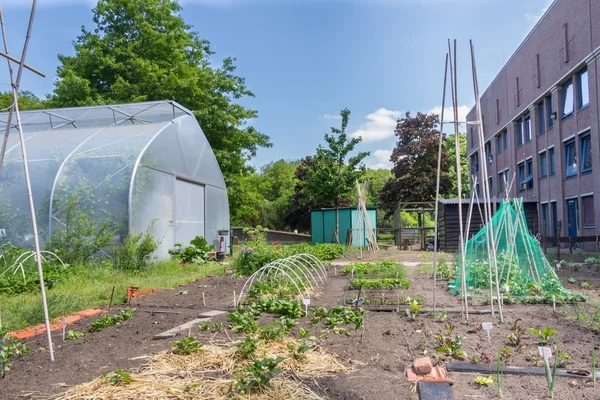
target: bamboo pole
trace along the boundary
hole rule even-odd
[[[485,135],[484,137],[481,109],[481,103],[479,93],[475,55],[475,49],[472,41],[470,41],[473,81],[474,93],[476,104],[476,108],[480,153],[480,160],[483,159],[482,168],[483,180],[482,184],[484,201],[484,208],[487,215],[488,225],[491,221],[491,210],[488,174],[487,169],[487,160],[484,159],[485,155]],[[498,309],[500,316],[501,322],[504,322],[502,307],[502,301],[500,297],[500,283],[498,279],[498,271],[496,259],[494,231],[490,225],[485,229],[489,236],[487,241],[491,251],[488,252],[490,267],[490,274],[493,267],[496,279],[496,290],[498,305]]]
[[[20,115],[18,101],[18,88],[24,67],[36,9],[37,0],[33,0],[29,23],[23,49],[16,80],[17,81],[13,81],[11,73],[11,81],[13,101],[12,109],[15,115],[20,139],[23,162],[24,172],[31,216],[35,248],[37,266],[41,292],[46,329],[48,340],[50,361],[54,361],[54,356],[46,294],[44,280],[43,276],[42,261],[36,217],[27,158],[27,154],[24,135]],[[10,118],[7,125],[7,131],[10,131]]]
[[[435,313],[437,301],[436,300],[437,268],[438,231],[438,222],[439,200],[440,185],[441,165],[443,138],[445,102],[446,96],[447,80],[449,56],[446,52],[445,62],[444,79],[440,123],[440,134],[438,150],[437,175],[436,186],[435,216],[434,219],[434,231],[433,276],[433,309]]]
[[[459,214],[460,246],[461,268],[461,291],[463,299],[462,306],[464,309],[467,320],[469,319],[465,271],[465,257],[464,240],[462,204],[461,174],[460,149],[458,112],[456,58],[457,48],[456,40],[454,40],[454,54],[452,57],[452,51],[450,41],[448,38],[449,59],[452,91],[452,99],[454,115],[455,143],[456,168],[457,176],[457,192],[459,200],[459,205],[458,210]]]

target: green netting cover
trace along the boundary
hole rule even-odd
[[[574,296],[565,289],[547,260],[536,238],[530,234],[525,218],[522,199],[516,199],[512,201],[504,201],[489,223],[484,227],[465,244],[465,271],[467,296],[490,296],[490,287],[494,289],[493,296],[496,296],[496,275],[494,269],[489,267],[491,261],[489,255],[492,244],[490,237],[491,231],[495,240],[498,277],[500,284],[500,294],[506,299],[514,297],[533,297],[551,299],[553,294],[560,301]],[[457,254],[459,267],[456,280],[450,283],[450,290],[455,294],[460,294],[461,282],[460,254]]]

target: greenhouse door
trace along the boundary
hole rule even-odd
[[[204,186],[186,181],[177,179],[175,183],[175,242],[186,245],[197,236],[205,237],[205,193]]]

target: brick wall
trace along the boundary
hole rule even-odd
[[[498,194],[498,172],[510,168],[510,178],[515,180],[510,195],[544,203],[556,200],[558,215],[557,220],[562,220],[563,229],[560,236],[568,236],[568,220],[567,199],[576,199],[579,211],[578,222],[578,236],[600,234],[600,179],[595,178],[600,172],[599,106],[598,77],[600,70],[600,17],[600,0],[556,0],[483,94],[481,100],[485,140],[491,142],[493,159],[488,165],[488,176],[493,177],[494,196]],[[518,164],[530,158],[533,163],[533,188],[519,191]],[[591,138],[591,153],[594,166],[591,173],[581,173],[581,139],[589,134]],[[561,112],[563,91],[563,84],[570,79],[573,83],[574,109],[572,115],[562,118]],[[531,121],[531,140],[519,147],[516,142],[517,122],[528,113]],[[575,140],[578,165],[578,171],[575,176],[566,178],[567,169],[565,143]],[[578,98],[579,84],[578,73],[586,67],[588,72],[589,105],[580,110]],[[599,222],[593,227],[584,227],[582,195],[594,194],[594,207],[593,220]],[[548,156],[548,148],[554,148],[555,174],[541,177],[540,153],[545,151]],[[476,125],[469,125],[467,129],[468,154],[472,155],[479,150]],[[504,130],[508,132],[508,149],[497,153],[496,135]],[[557,114],[552,127],[548,128],[548,101],[551,100],[551,110]],[[466,119],[470,121],[476,120],[476,112],[473,108]],[[542,114],[543,131],[540,135],[539,110]],[[482,180],[482,157],[477,181]],[[542,212],[539,212],[541,225]]]

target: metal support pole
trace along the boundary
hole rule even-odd
[[[437,175],[436,186],[435,218],[434,225],[433,273],[433,310],[436,311],[436,295],[437,273],[437,260],[438,238],[438,220],[439,198],[440,184],[441,164],[443,140],[443,127],[445,102],[446,96],[447,80],[449,56],[447,52],[445,60],[445,66],[443,90],[441,114],[440,119],[440,134],[438,150]]]

